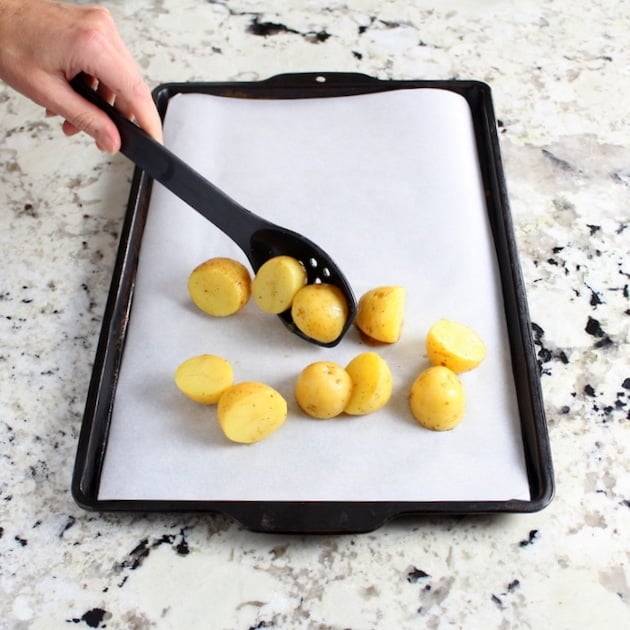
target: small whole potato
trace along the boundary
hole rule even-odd
[[[219,399],[217,409],[218,422],[223,432],[228,439],[235,442],[248,444],[260,441],[279,429],[286,420],[288,409],[286,401],[279,392],[267,385],[259,382],[249,381],[235,384],[226,389]]]
[[[274,314],[282,313],[291,307],[294,298],[299,289],[305,286],[307,279],[307,273],[301,262],[291,256],[281,255],[267,260],[258,270],[252,282],[252,295],[258,307],[263,311]]]
[[[204,354],[189,358],[178,366],[175,375],[175,382],[180,391],[193,400],[202,404],[216,404],[225,390],[233,384],[234,377],[232,365],[226,360],[216,355]]]
[[[429,429],[437,431],[449,430],[458,425],[464,415],[465,407],[465,394],[463,386],[457,375],[451,370],[443,366],[433,366],[423,371],[413,383],[410,390],[409,403],[411,411],[415,419],[423,426]]]
[[[291,309],[292,318],[296,326],[304,335],[322,343],[330,343],[339,338],[348,318],[348,306],[341,290],[334,285],[325,283],[307,285],[300,289],[295,295]]]
[[[428,357],[433,365],[441,365],[449,368],[455,372],[460,373],[474,369],[482,362],[486,355],[486,348],[481,338],[474,330],[463,324],[445,319],[440,319],[431,326],[426,337],[426,349]]]
[[[299,374],[295,387],[295,397],[298,404],[305,413],[314,418],[327,419],[334,417],[342,413],[350,398],[352,387],[352,381],[350,376],[344,368],[333,362],[327,361],[319,361],[309,365]]]
[[[251,277],[247,268],[240,262],[229,258],[217,257],[208,260],[197,266],[191,273],[188,280],[188,290],[191,298],[195,305],[207,314],[217,317],[224,317],[232,315],[240,310],[249,300],[251,289]]]
[[[370,339],[378,342],[391,344],[399,340],[402,329],[406,294],[403,286],[381,286],[370,290],[363,294],[359,300],[355,323],[359,330]]]
[[[393,380],[391,371],[387,363],[381,356],[374,352],[363,352],[352,359],[346,369],[352,381],[352,389],[350,398],[344,409],[345,413],[352,415],[363,415],[371,413],[385,406],[391,397],[393,388]]]

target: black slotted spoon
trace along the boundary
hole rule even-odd
[[[351,326],[356,314],[357,306],[353,291],[346,277],[328,254],[312,241],[298,233],[265,220],[236,202],[110,105],[78,75],[71,82],[72,87],[84,98],[104,111],[115,122],[121,137],[121,147],[120,152],[220,229],[242,249],[255,272],[270,258],[280,255],[288,255],[302,262],[307,273],[307,284],[324,283],[335,285],[341,290],[348,307],[348,316],[340,335],[331,342],[322,342],[310,337],[296,327],[289,309],[278,315],[289,330],[309,342],[326,347],[332,347],[338,344]]]

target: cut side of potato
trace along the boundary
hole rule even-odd
[[[345,413],[352,415],[363,415],[371,413],[385,406],[391,397],[393,388],[393,380],[391,371],[386,361],[375,352],[364,352],[354,357],[346,367],[346,371],[350,376],[352,383],[351,396],[344,409]]]
[[[297,292],[294,298],[291,311],[293,321],[297,327],[304,335],[322,343],[330,343],[339,338],[348,318],[348,306],[341,290],[336,286],[325,283],[306,285]]]
[[[296,293],[307,283],[307,273],[301,262],[289,256],[282,255],[274,257],[266,261],[259,269],[252,282],[252,295],[258,307],[263,311],[274,314],[279,314],[290,308]]]
[[[458,376],[451,370],[443,366],[433,366],[423,371],[412,384],[409,399],[410,409],[415,419],[426,428],[437,431],[449,430],[457,426],[463,417],[465,409],[465,394],[463,386]]]
[[[191,298],[195,305],[207,314],[217,317],[224,317],[232,315],[240,310],[249,300],[251,289],[251,277],[249,271],[242,263],[229,258],[217,257],[203,262],[192,271],[188,280],[188,290]]]
[[[248,444],[260,441],[279,429],[286,420],[288,407],[285,399],[273,388],[265,384],[251,381],[239,383],[231,386],[221,396],[218,402],[217,411],[218,422],[226,437],[235,442]]]
[[[355,322],[360,331],[370,339],[378,342],[391,344],[399,340],[401,334],[404,316],[404,311],[406,295],[404,287],[398,286],[381,286],[370,290],[363,294],[359,300],[357,314]]]
[[[433,365],[439,365],[447,367],[457,373],[461,373],[474,369],[482,362],[486,355],[486,349],[483,341],[477,333],[466,325],[446,319],[440,319],[432,325],[427,334],[426,341],[426,349],[428,357]]]
[[[182,393],[196,402],[209,405],[217,403],[224,391],[233,384],[234,377],[232,365],[226,360],[216,355],[205,354],[192,357],[180,364],[175,373],[175,383]]]
[[[302,370],[297,379],[295,389],[296,400],[301,409],[309,416],[320,419],[330,419],[342,413],[350,397],[352,388],[352,381],[350,376],[344,368],[333,362],[327,361],[321,361],[310,364]]]

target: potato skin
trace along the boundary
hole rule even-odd
[[[461,373],[474,369],[482,362],[486,355],[485,346],[481,338],[474,330],[463,324],[445,319],[440,319],[431,326],[426,337],[426,349],[428,357],[432,364],[445,366],[457,373]]]
[[[189,294],[195,305],[207,314],[217,317],[226,317],[234,314],[244,307],[249,299],[251,291],[251,277],[247,268],[240,262],[229,258],[217,257],[203,262],[194,269],[189,276],[188,283]]]
[[[218,402],[217,411],[218,422],[226,437],[232,441],[239,443],[250,444],[266,438],[282,426],[286,419],[288,409],[286,401],[279,392],[265,384],[253,381],[246,381],[231,386],[222,394]]]
[[[370,290],[363,294],[359,300],[355,324],[369,339],[379,342],[391,344],[399,340],[401,334],[404,316],[404,310],[406,295],[404,287],[398,286],[381,286]]]
[[[345,413],[352,415],[365,415],[376,411],[385,406],[391,397],[393,388],[393,379],[391,371],[387,363],[381,356],[374,352],[363,352],[352,359],[346,367],[352,381],[352,390],[350,398],[344,409]]]
[[[182,393],[196,402],[207,405],[216,404],[224,391],[233,384],[234,376],[233,369],[230,363],[221,357],[214,355],[204,354],[189,358],[179,365],[175,374],[175,383]]]
[[[443,366],[433,366],[423,371],[413,383],[410,390],[409,403],[412,414],[419,424],[429,429],[437,431],[449,430],[458,425],[464,415],[465,407],[465,394],[463,386],[458,376],[451,370]]]
[[[350,398],[352,387],[351,377],[343,367],[331,361],[319,361],[311,364],[304,368],[298,377],[295,386],[295,398],[301,409],[309,416],[319,419],[329,419],[341,414]]]
[[[325,283],[307,285],[298,291],[294,298],[291,310],[293,320],[298,329],[305,335],[322,343],[330,343],[339,338],[348,318],[348,306],[341,290],[336,286]]]
[[[291,307],[295,294],[307,283],[307,275],[306,270],[300,261],[290,256],[282,255],[267,260],[258,270],[252,282],[252,295],[258,307],[263,311],[274,314],[282,313]]]

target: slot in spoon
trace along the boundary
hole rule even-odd
[[[321,342],[306,335],[294,324],[290,309],[278,315],[290,331],[308,341],[321,346],[332,347],[339,343],[353,322],[357,309],[356,300],[349,282],[330,256],[316,244],[303,235],[265,220],[236,202],[136,125],[121,114],[84,81],[81,74],[70,81],[73,89],[87,100],[105,112],[115,122],[121,137],[121,153],[152,177],[188,204],[227,235],[243,250],[255,273],[268,259],[280,255],[288,255],[300,261],[306,269],[308,284],[325,283],[336,285],[343,294],[348,306],[348,316],[340,335],[331,342]]]

